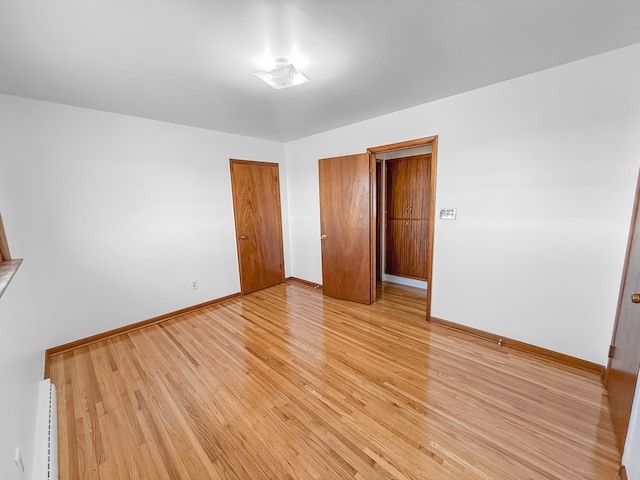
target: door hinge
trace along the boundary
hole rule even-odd
[[[610,345],[608,353],[608,358],[613,358],[614,356],[615,349],[614,345]]]

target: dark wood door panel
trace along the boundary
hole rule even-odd
[[[388,219],[387,224],[385,259],[385,272],[392,275],[408,277],[427,281],[428,249],[428,220]]]
[[[406,180],[407,176],[407,163],[400,158],[395,160],[388,160],[385,162],[386,172],[386,216],[389,218],[408,218],[409,210],[409,194],[408,190],[409,186]]]
[[[323,292],[329,296],[367,304],[372,302],[371,291],[371,284],[375,277],[372,273],[372,255],[374,254],[371,243],[371,182],[372,171],[368,154],[362,154],[319,160],[319,174],[322,250]]]
[[[409,180],[409,186],[407,189],[409,197],[408,203],[409,211],[409,218],[416,219],[428,219],[429,215],[429,202],[428,187],[430,184],[430,164],[431,154],[407,158],[407,177]]]
[[[628,244],[612,342],[612,349],[608,365],[605,384],[608,392],[609,402],[619,448],[623,449],[628,429],[640,364],[640,297],[634,297],[634,294],[640,294],[640,226],[638,206],[640,195],[640,180],[639,180],[633,212],[633,216]]]
[[[428,246],[429,230],[428,220],[411,220],[409,230],[411,249],[411,268],[408,269],[408,276],[427,281]]]
[[[388,219],[386,224],[385,255],[385,273],[393,275],[396,275],[403,271],[404,266],[402,253],[404,246],[403,244],[405,225],[408,221],[397,219]]]
[[[386,209],[388,218],[425,219],[430,216],[428,188],[430,184],[430,164],[431,154],[386,160]]]
[[[235,222],[242,292],[245,294],[281,283],[284,279],[280,194],[278,167],[277,163],[254,162],[231,160],[231,172]]]

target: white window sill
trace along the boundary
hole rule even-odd
[[[11,280],[17,271],[22,262],[22,259],[15,259],[0,263],[0,297],[1,297]]]

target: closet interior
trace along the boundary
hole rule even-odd
[[[405,284],[426,289],[427,285],[429,230],[430,226],[431,144],[423,147],[414,148],[376,155],[377,212],[377,223],[376,276],[378,280]]]

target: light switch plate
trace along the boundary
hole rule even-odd
[[[440,219],[455,220],[456,218],[456,208],[447,208],[445,209],[441,209],[440,212]]]

